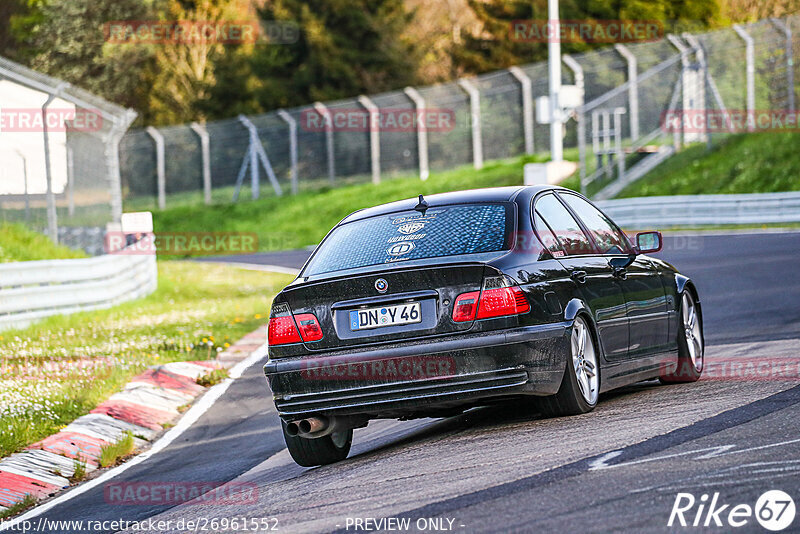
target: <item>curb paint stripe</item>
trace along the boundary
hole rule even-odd
[[[38,449],[66,456],[92,465],[96,467],[98,465],[102,447],[109,445],[109,442],[73,432],[61,432],[50,436],[39,442],[29,446],[27,449]]]
[[[126,432],[130,432],[135,436],[141,436],[142,439],[149,441],[155,436],[155,432],[147,428],[116,419],[104,414],[88,414],[78,418],[62,430],[65,431],[70,431],[94,436],[103,439],[111,438],[109,439],[115,442],[122,438]]]
[[[205,374],[209,371],[206,367],[187,362],[174,362],[172,363],[164,364],[163,368],[172,373],[186,377],[194,381],[200,376]]]
[[[19,501],[23,500],[26,494],[30,494],[37,498],[46,496],[61,488],[28,477],[6,472],[0,472],[0,500],[0,504],[6,505],[11,505]]]
[[[202,392],[204,388],[186,377],[170,372],[160,366],[160,368],[150,369],[134,378],[133,381],[147,383],[168,389],[194,395],[195,396]]]
[[[170,421],[174,418],[174,414],[160,410],[154,409],[149,409],[140,405],[118,400],[114,401],[106,401],[90,412],[94,414],[104,414],[116,419],[157,431],[161,431],[163,429],[162,425]]]

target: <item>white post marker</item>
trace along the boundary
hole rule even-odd
[[[629,118],[630,128],[630,136],[633,141],[639,139],[639,114],[638,91],[638,64],[637,57],[623,44],[618,43],[614,45],[615,50],[626,60],[627,66],[628,98],[628,105],[630,112]]]
[[[478,90],[473,83],[465,79],[458,81],[459,86],[468,94],[470,103],[471,128],[472,138],[473,160],[474,168],[480,170],[483,166],[483,161],[482,138],[480,116],[480,95]]]
[[[412,87],[405,87],[404,92],[414,104],[415,108],[418,152],[418,156],[420,179],[424,181],[428,179],[429,175],[428,143],[425,116],[426,104],[424,99],[416,89]]]
[[[278,114],[279,116],[289,127],[290,166],[291,165],[290,177],[292,194],[295,195],[298,193],[298,153],[297,130],[297,125],[296,121],[289,113],[282,109],[278,109]]]
[[[335,165],[334,142],[333,133],[334,133],[332,117],[327,107],[321,102],[317,101],[313,105],[316,112],[323,117],[325,124],[326,145],[328,172],[329,180],[332,184],[335,180]]]
[[[380,115],[379,108],[365,95],[360,95],[358,98],[359,103],[367,110],[369,117],[368,128],[369,126],[372,181],[373,184],[380,184],[380,140],[379,136],[380,124]]]
[[[734,24],[732,29],[745,41],[746,49],[746,96],[748,116],[748,131],[754,131],[755,126],[753,114],[755,110],[755,95],[754,78],[755,74],[754,59],[754,40],[741,25]]]
[[[522,96],[523,133],[526,154],[530,155],[534,153],[534,145],[533,124],[534,118],[533,114],[532,85],[530,77],[517,66],[513,66],[508,69],[510,74],[520,83]]]
[[[162,210],[165,209],[165,143],[163,135],[154,127],[148,126],[145,132],[154,140],[156,151],[157,186],[158,207]]]
[[[210,205],[212,201],[211,196],[211,186],[210,153],[210,140],[209,135],[204,125],[197,122],[192,122],[190,127],[200,139],[201,147],[201,155],[202,171],[204,195],[204,201],[206,205]]]

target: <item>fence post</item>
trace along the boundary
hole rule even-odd
[[[755,82],[754,78],[755,74],[754,57],[754,40],[741,25],[733,24],[733,29],[746,44],[746,80],[747,100],[748,122],[748,131],[754,131],[755,125],[753,121],[753,114],[755,110]]]
[[[532,96],[532,85],[530,77],[526,74],[518,66],[513,66],[508,69],[509,73],[521,84],[522,100],[523,130],[525,149],[526,154],[530,155],[534,154],[534,143],[533,126],[534,118]]]
[[[67,186],[68,208],[68,217],[73,218],[75,214],[74,187],[74,168],[73,151],[72,147],[67,147]]]
[[[46,208],[48,224],[48,234],[50,238],[54,243],[58,244],[58,234],[57,213],[56,209],[55,198],[52,187],[52,175],[50,158],[49,135],[48,129],[47,110],[48,107],[56,97],[56,96],[66,84],[61,82],[54,93],[49,94],[47,99],[41,108],[42,118],[46,180]]]
[[[357,101],[368,111],[369,117],[370,152],[372,179],[373,184],[380,184],[380,144],[379,133],[380,123],[379,108],[365,95],[360,95]]]
[[[325,122],[326,146],[329,181],[333,184],[335,180],[335,163],[333,129],[333,124],[331,115],[327,107],[323,103],[318,101],[313,104],[314,110],[324,118]]]
[[[198,135],[201,144],[202,174],[203,179],[204,199],[205,204],[209,206],[212,202],[211,193],[212,186],[211,179],[210,156],[210,142],[209,135],[204,125],[194,121],[190,126],[193,131]]]
[[[618,43],[614,45],[615,50],[626,60],[627,64],[628,96],[630,113],[629,117],[630,125],[630,136],[633,141],[639,138],[639,114],[638,91],[638,61],[635,55],[623,44]]]
[[[794,114],[795,108],[794,79],[793,44],[793,40],[791,28],[782,20],[777,18],[771,18],[770,21],[778,30],[784,33],[786,41],[785,48],[787,75],[788,103],[788,111]]]
[[[128,109],[121,115],[114,115],[112,118],[112,128],[108,135],[103,139],[105,147],[104,151],[105,153],[108,176],[110,196],[110,204],[112,221],[119,223],[121,221],[123,209],[122,197],[121,174],[119,152],[120,143],[125,133],[138,115],[135,111]]]
[[[156,150],[157,182],[158,207],[162,210],[165,209],[165,144],[163,135],[155,128],[149,125],[146,129],[147,134],[152,138],[155,144]]]
[[[698,40],[691,34],[687,32],[681,35],[687,43],[693,48],[695,56],[699,65],[702,79],[699,92],[699,99],[702,103],[700,107],[707,118],[703,122],[703,132],[699,140],[705,139],[709,151],[713,147],[712,138],[712,134],[708,127],[708,116],[710,109],[708,102],[708,93],[710,89],[710,77],[704,49]]]
[[[685,141],[685,119],[687,91],[685,86],[688,80],[686,73],[689,67],[689,62],[688,55],[689,49],[682,43],[678,37],[672,34],[668,34],[667,39],[679,52],[681,56],[681,61],[682,67],[680,76],[681,104],[681,129],[680,134],[676,129],[674,133],[674,144],[676,151]]]
[[[282,120],[287,123],[289,130],[290,163],[291,165],[290,177],[292,194],[295,195],[298,193],[298,155],[297,132],[297,128],[296,121],[289,113],[282,109],[279,109],[277,113]]]
[[[274,189],[276,196],[282,196],[282,190],[273,170],[266,153],[260,141],[256,127],[248,117],[244,115],[239,115],[237,119],[248,129],[250,136],[248,155],[251,168],[252,188],[252,197],[254,200],[259,198],[260,194],[260,184],[258,166],[259,159],[260,160]],[[237,192],[238,194],[239,181],[237,178]]]
[[[25,220],[28,221],[30,217],[30,201],[28,191],[28,182],[27,163],[27,159],[24,155],[19,149],[14,149],[21,159],[23,164],[24,195],[25,199]]]
[[[458,85],[468,94],[470,102],[470,109],[472,138],[473,160],[474,168],[480,170],[483,166],[483,157],[480,112],[480,95],[478,89],[468,80],[463,79],[458,81]]]
[[[420,179],[424,181],[428,179],[429,175],[428,143],[424,117],[426,106],[424,99],[417,90],[412,87],[405,87],[404,92],[415,105],[417,137],[418,153],[419,169]]]

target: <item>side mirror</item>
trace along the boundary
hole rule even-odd
[[[636,245],[637,253],[641,254],[659,252],[662,247],[662,236],[660,232],[656,231],[650,231],[648,232],[641,232],[636,234]]]

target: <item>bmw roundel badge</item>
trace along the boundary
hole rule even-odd
[[[388,284],[386,280],[382,278],[380,278],[375,281],[375,289],[380,293],[385,293],[388,289]]]

